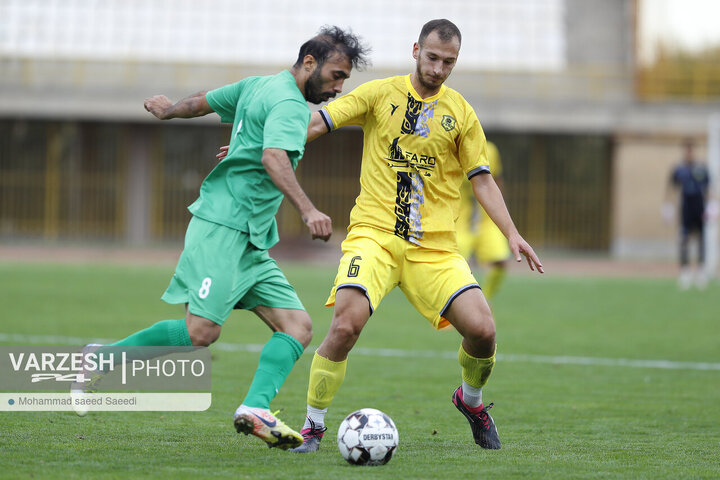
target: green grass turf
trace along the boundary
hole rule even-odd
[[[230,416],[244,395],[256,365],[258,353],[213,351],[213,404],[207,412],[94,412],[81,419],[70,412],[0,413],[0,478],[362,478],[569,478],[720,478],[720,371],[542,363],[501,358],[485,390],[485,399],[496,403],[492,412],[504,443],[501,451],[483,451],[472,442],[469,426],[449,400],[460,381],[457,361],[452,357],[460,342],[456,331],[435,332],[396,289],[383,301],[358,342],[357,348],[374,349],[388,348],[438,353],[435,358],[403,358],[351,353],[346,379],[327,416],[329,431],[318,454],[299,455],[268,448],[255,438],[234,433]],[[720,363],[720,286],[712,284],[706,292],[678,292],[672,279],[565,278],[550,276],[511,276],[494,303],[500,355],[518,354]],[[120,338],[162,319],[182,317],[182,309],[159,301],[173,268],[0,264],[0,333],[91,338]],[[380,467],[354,467],[344,463],[335,446],[335,432],[345,414],[362,407],[380,408],[394,418],[400,433],[400,447],[390,464]],[[332,310],[322,307],[335,272],[332,267],[285,263],[281,264],[314,318],[316,347],[327,331]],[[272,405],[291,426],[301,427],[312,346],[299,362]],[[220,342],[261,345],[271,334],[251,313],[235,311],[225,325]]]

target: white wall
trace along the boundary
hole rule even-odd
[[[470,70],[487,69],[558,70],[565,64],[564,0],[361,0],[328,2],[324,0],[271,0],[262,2],[239,0],[3,0],[0,4],[0,55],[6,56],[202,62],[240,62],[244,64],[283,65],[295,60],[299,46],[325,24],[350,27],[373,47],[373,66],[405,69],[412,65],[411,48],[425,22],[434,18],[448,18],[457,24],[463,35],[462,61],[457,68]]]

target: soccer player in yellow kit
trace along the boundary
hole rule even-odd
[[[464,337],[458,353],[462,371],[462,384],[453,394],[452,401],[469,421],[475,442],[484,448],[499,449],[500,442],[494,422],[483,403],[481,392],[495,364],[495,326],[490,309],[464,258],[458,253],[455,226],[460,200],[460,186],[464,178],[470,179],[476,197],[507,238],[514,257],[519,261],[524,253],[531,269],[543,272],[541,263],[531,247],[519,234],[512,221],[500,192],[489,172],[484,133],[473,109],[460,94],[444,85],[456,62],[461,44],[461,34],[452,22],[443,19],[427,22],[413,48],[417,69],[412,74],[367,82],[312,115],[308,133],[308,141],[345,125],[360,125],[365,133],[361,173],[361,190],[352,213],[338,273],[327,304],[335,307],[329,331],[314,356],[309,379],[307,417],[303,430],[304,444],[292,451],[305,452],[317,450],[324,431],[324,416],[345,375],[348,354],[366,323],[385,295],[397,285],[401,288],[410,302],[436,329],[451,324]]]
[[[478,264],[487,266],[481,287],[486,299],[491,300],[497,292],[506,275],[506,262],[511,254],[507,240],[500,229],[493,222],[485,210],[478,205],[470,181],[463,181],[461,189],[461,202],[459,215],[456,224],[459,253],[468,260],[473,256]],[[493,143],[488,141],[486,145],[486,150],[489,168],[492,175],[498,185],[501,185],[502,165],[498,149]]]

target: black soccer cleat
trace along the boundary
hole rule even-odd
[[[466,417],[470,424],[475,443],[486,449],[501,449],[501,444],[497,430],[493,420],[488,411],[495,404],[491,403],[484,407],[477,413],[472,413],[462,400],[462,387],[458,387],[455,391],[452,397],[452,402],[461,413]]]
[[[303,437],[303,444],[290,450],[291,452],[300,453],[304,453],[313,452],[319,450],[319,446],[327,427],[317,427],[315,423],[308,418],[311,428],[303,429],[300,432]]]

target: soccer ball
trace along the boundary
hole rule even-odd
[[[391,458],[398,445],[398,431],[392,419],[380,410],[369,408],[365,408],[349,414],[341,424],[339,428],[337,437],[338,447],[342,456],[352,465],[382,465],[387,463]]]

